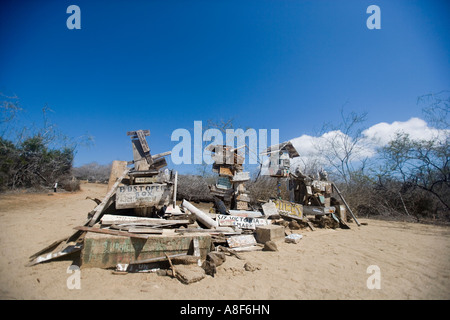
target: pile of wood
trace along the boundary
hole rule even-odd
[[[224,145],[210,145],[205,149],[211,152],[214,163],[212,168],[213,172],[218,173],[218,179],[216,184],[210,186],[210,192],[214,197],[225,204],[232,209],[243,210],[249,210],[249,206],[250,198],[248,192],[245,187],[245,184],[250,178],[249,172],[243,172],[243,166],[244,158],[238,152],[240,148],[234,148]],[[221,212],[222,208],[218,208]]]
[[[107,192],[103,200],[93,199],[97,204],[83,224],[74,227],[75,232],[66,238],[56,241],[30,257],[29,266],[71,255],[77,255],[82,267],[95,267],[111,269],[118,274],[133,272],[154,272],[175,277],[184,283],[199,281],[207,274],[214,276],[218,268],[225,260],[225,254],[242,259],[240,252],[259,250],[276,250],[276,241],[284,241],[286,236],[290,236],[287,242],[296,243],[301,237],[286,231],[282,221],[297,221],[304,222],[314,229],[307,219],[303,216],[303,207],[298,204],[280,201],[269,202],[262,206],[262,211],[250,211],[248,205],[249,199],[243,183],[249,179],[248,173],[243,171],[243,160],[234,149],[223,146],[213,146],[211,150],[215,155],[215,163],[213,168],[219,175],[219,179],[210,192],[219,199],[214,210],[204,210],[186,200],[177,204],[177,173],[166,169],[162,170],[166,165],[164,158],[170,151],[152,156],[145,137],[151,133],[147,130],[139,130],[126,133],[131,137],[133,152],[133,161],[114,161]],[[225,201],[231,205],[229,210],[225,205]]]

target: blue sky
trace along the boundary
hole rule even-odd
[[[367,127],[382,122],[406,121],[413,117],[422,117],[421,107],[415,103],[419,95],[450,89],[450,4],[446,1],[382,0],[246,1],[58,1],[3,1],[0,5],[0,93],[19,96],[24,122],[41,122],[41,108],[47,104],[52,111],[49,119],[71,138],[88,134],[94,138],[94,145],[78,148],[74,165],[78,166],[94,161],[103,164],[116,160],[132,160],[131,143],[125,132],[138,129],[151,129],[148,141],[153,154],[170,150],[177,144],[169,139],[176,128],[193,129],[194,121],[199,120],[234,118],[237,127],[261,129],[280,129],[280,141],[316,134],[324,122],[337,121],[342,105],[347,111],[368,112]],[[81,30],[68,30],[66,8],[73,3],[81,8]],[[374,4],[381,8],[381,30],[371,30],[366,27],[367,7]]]

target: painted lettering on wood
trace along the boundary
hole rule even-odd
[[[116,209],[120,209],[135,208],[143,207],[160,206],[166,205],[169,203],[171,192],[171,187],[166,184],[160,184],[155,183],[151,184],[134,185],[126,186],[119,186],[116,193]]]
[[[278,199],[274,201],[274,202],[279,214],[282,215],[293,218],[298,219],[303,219],[303,206],[300,204],[294,203]]]
[[[218,214],[217,219],[219,226],[236,226],[242,229],[256,229],[256,226],[267,225],[271,223],[268,220],[248,217],[235,216],[229,215],[219,215]]]

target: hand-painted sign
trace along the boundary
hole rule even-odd
[[[271,223],[266,219],[260,219],[256,218],[246,217],[227,215],[218,215],[217,220],[219,224],[219,226],[236,226],[242,229],[256,229],[256,226],[267,225]]]
[[[274,202],[279,214],[283,216],[285,216],[296,219],[303,219],[303,206],[300,204],[294,203],[287,201],[277,199]]]
[[[162,206],[169,203],[171,191],[171,187],[166,184],[162,184],[154,183],[152,184],[133,185],[125,186],[119,186],[116,193],[116,209],[121,209],[134,208],[154,206]]]

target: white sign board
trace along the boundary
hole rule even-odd
[[[271,223],[267,219],[263,219],[247,217],[236,216],[228,215],[219,215],[218,214],[217,219],[219,226],[236,226],[242,229],[256,229],[256,226],[268,225]]]

